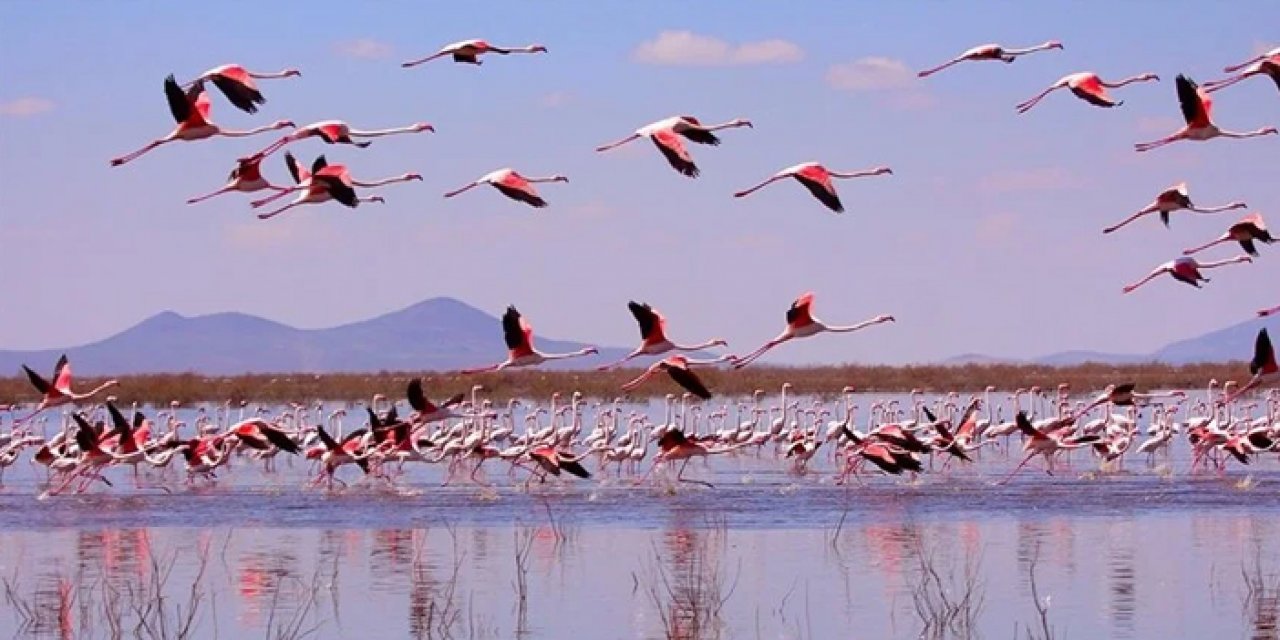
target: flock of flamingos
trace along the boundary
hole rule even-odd
[[[694,369],[724,363],[741,369],[783,342],[827,332],[851,332],[895,320],[886,314],[849,326],[828,325],[813,316],[813,293],[804,293],[786,310],[784,330],[751,353],[698,360],[683,354],[728,346],[722,339],[680,345],[667,337],[665,317],[650,305],[632,301],[627,305],[640,330],[642,343],[627,356],[600,369],[617,367],[644,356],[666,355],[621,388],[628,392],[661,374],[686,391],[682,397],[668,395],[661,423],[620,403],[588,404],[577,392],[564,404],[556,393],[546,406],[513,400],[502,409],[479,397],[480,386],[436,404],[428,399],[419,380],[410,383],[405,396],[411,412],[401,418],[398,403],[377,395],[364,409],[360,427],[344,433],[345,407],[326,414],[322,405],[295,404],[279,412],[242,405],[235,419],[230,404],[198,409],[193,425],[182,422],[176,405],[149,418],[135,406],[126,414],[110,399],[83,412],[66,409],[91,402],[116,382],[80,394],[72,390],[70,365],[64,355],[48,380],[24,365],[24,372],[42,398],[26,416],[14,404],[11,430],[0,435],[0,475],[28,448],[35,450],[31,462],[48,468],[47,496],[112,483],[103,473],[109,467],[132,466],[136,485],[160,484],[175,456],[186,462],[186,483],[213,482],[238,457],[260,460],[268,472],[281,452],[316,461],[313,483],[332,487],[341,468],[350,465],[376,481],[394,482],[407,463],[443,464],[445,481],[489,482],[481,472],[485,462],[526,475],[525,484],[567,474],[579,477],[628,473],[643,482],[657,469],[674,468],[676,481],[709,484],[683,476],[690,459],[724,455],[776,459],[802,475],[822,449],[829,453],[838,483],[855,476],[868,464],[886,474],[916,474],[970,462],[986,447],[1008,451],[1010,436],[1020,436],[1024,455],[1002,482],[1039,456],[1051,475],[1060,457],[1074,449],[1090,450],[1107,469],[1119,466],[1128,452],[1165,456],[1176,435],[1182,434],[1193,450],[1191,470],[1249,462],[1265,452],[1280,451],[1280,394],[1273,391],[1259,402],[1248,402],[1245,393],[1280,376],[1267,330],[1259,331],[1246,384],[1212,382],[1199,401],[1186,392],[1138,393],[1132,384],[1112,385],[1089,402],[1072,402],[1064,384],[1054,397],[1038,388],[1015,391],[1009,405],[991,401],[992,390],[964,400],[954,392],[931,401],[914,391],[909,402],[872,402],[861,425],[850,387],[836,403],[788,400],[789,384],[783,386],[779,404],[766,407],[761,390],[748,402],[713,409],[712,394]],[[275,192],[251,203],[255,209],[294,193],[292,202],[258,215],[265,220],[302,205],[336,201],[349,207],[382,200],[355,191],[422,178],[417,173],[363,182],[321,155],[306,167],[287,150],[283,158],[294,185],[274,185],[262,175],[261,163],[272,154],[306,138],[366,148],[374,137],[435,130],[427,122],[383,130],[359,130],[338,119],[297,127],[287,120],[247,131],[225,130],[212,122],[206,82],[214,84],[234,107],[253,114],[265,100],[255,81],[302,75],[295,69],[258,74],[235,64],[218,66],[181,85],[171,74],[163,86],[177,128],[110,164],[123,165],[167,143],[294,129],[258,152],[239,158],[225,186],[187,201],[193,204],[228,192]],[[1186,126],[1164,138],[1134,146],[1139,153],[1181,141],[1276,135],[1274,126],[1241,133],[1220,129],[1213,121],[1211,94],[1252,76],[1269,76],[1280,88],[1280,48],[1225,69],[1231,76],[1201,86],[1183,74],[1174,81]],[[1123,290],[1127,293],[1164,274],[1200,288],[1205,270],[1253,260],[1259,244],[1273,241],[1260,214],[1254,213],[1232,225],[1221,236],[1161,266]],[[692,116],[674,116],[643,126],[624,138],[596,148],[602,152],[647,137],[676,171],[691,178],[700,174],[685,142],[719,146],[718,130],[754,126],[744,118],[707,126]],[[532,325],[511,305],[501,319],[508,357],[494,365],[463,371],[467,374],[530,366],[597,353],[592,347],[569,353],[545,353],[535,349]],[[734,196],[742,198],[776,181],[795,179],[831,212],[844,211],[833,180],[893,173],[887,167],[843,173],[809,162],[789,167]],[[1090,72],[1067,75],[1015,108],[1023,114],[1063,87],[1091,105],[1107,108],[1122,105],[1107,90],[1160,79],[1149,72],[1111,83]],[[532,207],[546,207],[534,184],[569,181],[565,176],[529,177],[504,167],[444,195],[450,198],[483,184]],[[1209,213],[1246,208],[1244,202],[1198,208],[1182,183],[1161,192],[1152,203],[1104,232],[1110,233],[1154,212],[1167,224],[1175,210]],[[442,57],[480,66],[481,56],[546,53],[545,46],[501,47],[470,39],[401,65],[410,68]],[[1054,40],[1025,50],[983,45],[918,75],[925,77],[965,61],[1013,61],[1022,56],[1064,47]],[[1235,242],[1246,252],[1233,258],[1201,263],[1191,256],[1216,245]],[[62,420],[50,438],[46,410],[63,406]],[[1140,442],[1139,407],[1148,407],[1146,439]],[[656,445],[648,471],[636,472]],[[142,477],[139,467],[160,469]],[[1258,315],[1280,314],[1280,305]]]

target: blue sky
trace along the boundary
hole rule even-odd
[[[1203,206],[1241,199],[1266,216],[1280,216],[1274,169],[1280,137],[1185,143],[1138,155],[1130,145],[1170,133],[1181,123],[1172,80],[1181,71],[1203,82],[1278,41],[1274,2],[1239,2],[1220,12],[1192,3],[805,3],[802,10],[769,3],[490,3],[477,7],[418,2],[316,3],[7,3],[0,6],[5,81],[0,86],[0,222],[7,267],[0,271],[0,348],[51,347],[96,340],[166,308],[189,315],[235,309],[303,327],[323,327],[368,317],[438,295],[455,296],[495,314],[513,302],[548,336],[616,345],[636,341],[627,299],[647,300],[666,313],[675,339],[725,338],[741,353],[779,332],[788,303],[805,289],[817,292],[816,315],[838,325],[889,312],[900,321],[861,333],[799,341],[767,356],[772,362],[923,361],[971,351],[1022,357],[1075,348],[1136,352],[1249,318],[1255,309],[1280,304],[1276,255],[1216,272],[1202,292],[1166,279],[1123,297],[1119,288],[1182,250],[1216,236],[1246,211],[1210,216],[1176,215],[1171,232],[1149,218],[1108,237],[1099,232],[1182,179]],[[266,145],[274,136],[175,143],[115,169],[106,161],[172,129],[160,83],[169,72],[183,79],[228,61],[263,70],[298,67],[304,77],[260,83],[268,102],[257,115],[242,114],[214,94],[213,120],[244,129],[285,117],[300,124],[334,117],[368,129],[431,121],[438,133],[383,138],[364,151],[304,141],[292,149],[307,160],[322,152],[363,179],[419,171],[426,181],[384,189],[387,204],[348,210],[331,202],[259,223],[241,193],[187,207],[185,198],[220,187],[237,156]],[[694,181],[675,174],[647,142],[601,155],[591,149],[674,113],[712,121],[750,117],[756,128],[726,131],[721,147],[691,149],[704,174]],[[737,201],[729,194],[806,159],[844,170],[890,165],[895,175],[838,183],[848,213],[833,216],[790,181]],[[1124,107],[1099,110],[1061,91],[1021,117],[1012,108],[1069,72],[1086,70],[1114,79],[1152,70],[1163,80],[1119,89]],[[1266,79],[1253,79],[1216,94],[1215,120],[1242,131],[1280,123],[1280,97]],[[565,173],[572,181],[541,188],[551,207],[535,211],[485,188],[448,201],[440,194],[503,165],[531,174]],[[440,61],[405,71],[397,63],[471,36],[506,45],[546,44],[548,55],[491,57],[480,68]],[[1058,38],[1067,48],[1003,63],[965,63],[920,82],[911,74],[987,41],[1026,46]],[[277,184],[288,179],[278,155],[264,169]],[[698,64],[677,64],[689,52],[699,52]],[[1204,259],[1235,255],[1223,246]]]

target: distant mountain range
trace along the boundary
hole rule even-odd
[[[1267,320],[1259,318],[1191,338],[1171,343],[1149,354],[1120,354],[1078,350],[1059,352],[1032,359],[1001,358],[977,354],[965,354],[947,359],[944,364],[971,364],[1022,363],[1064,366],[1090,362],[1108,364],[1127,364],[1155,362],[1169,364],[1186,364],[1204,362],[1248,361],[1252,356],[1255,341],[1258,330],[1267,325]]]
[[[24,362],[45,375],[62,352],[69,354],[75,372],[81,375],[126,374],[192,371],[212,375],[296,372],[354,372],[448,370],[479,366],[499,361],[507,355],[499,319],[453,298],[435,298],[372,319],[324,329],[300,329],[240,312],[188,317],[170,311],[159,313],[122,332],[97,342],[74,347],[36,351],[0,351],[0,375],[16,375]],[[596,366],[625,356],[630,349],[601,347],[599,355],[547,363],[546,368],[579,369]],[[580,349],[588,345],[537,336],[536,347],[545,352],[566,352]]]

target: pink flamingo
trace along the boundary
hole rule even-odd
[[[1172,261],[1161,264],[1139,282],[1124,286],[1123,292],[1127,294],[1160,275],[1169,274],[1175,279],[1200,289],[1200,282],[1209,282],[1208,278],[1203,277],[1200,271],[1237,263],[1245,263],[1252,262],[1252,258],[1246,254],[1233,258],[1214,262],[1200,263],[1190,257],[1180,257]]]
[[[1023,450],[1027,454],[1021,462],[1002,480],[997,484],[1005,484],[1036,456],[1040,455],[1045,458],[1046,468],[1046,473],[1053,476],[1053,466],[1054,458],[1058,452],[1088,446],[1099,439],[1097,437],[1082,439],[1069,443],[1034,427],[1023,411],[1016,415],[1016,426],[1027,438]]]
[[[310,172],[299,166],[294,157],[286,151],[286,164],[297,185],[283,190],[271,196],[250,203],[255,209],[293,192],[302,192],[294,202],[275,211],[257,215],[262,219],[268,219],[297,205],[322,203],[333,199],[353,209],[360,202],[385,202],[383,198],[376,196],[365,198],[357,198],[353,187],[373,188],[399,182],[422,181],[422,175],[409,173],[370,182],[354,181],[344,165],[328,165],[323,155],[316,158]]]
[[[1238,201],[1215,207],[1200,208],[1195,206],[1189,197],[1186,183],[1182,182],[1169,188],[1160,193],[1153,202],[1116,225],[1104,229],[1103,233],[1111,233],[1148,214],[1159,212],[1161,220],[1165,226],[1169,227],[1170,215],[1173,211],[1184,210],[1200,213],[1215,213],[1232,210],[1248,208],[1246,203]]]
[[[1264,54],[1253,58],[1241,64],[1228,67],[1223,70],[1227,73],[1241,72],[1236,75],[1219,81],[1207,82],[1204,86],[1205,92],[1212,92],[1232,85],[1251,76],[1260,75],[1266,75],[1270,77],[1279,89],[1280,87],[1280,46]]]
[[[461,373],[468,374],[496,371],[508,368],[534,366],[548,361],[573,358],[597,354],[598,348],[591,346],[569,353],[553,354],[542,353],[535,348],[533,338],[533,329],[514,306],[509,306],[503,316],[502,321],[504,339],[509,350],[508,358],[502,362],[481,368],[463,370]]]
[[[596,148],[597,152],[607,151],[638,139],[647,137],[651,139],[673,168],[684,176],[696,178],[700,172],[683,144],[681,137],[697,143],[715,146],[720,144],[720,139],[712,132],[723,129],[741,127],[754,128],[749,120],[739,118],[721,124],[705,126],[694,116],[675,116],[648,124],[622,139]]]
[[[1044,50],[1063,49],[1062,43],[1055,41],[1048,41],[1043,44],[1023,49],[1007,49],[998,44],[988,44],[977,46],[966,51],[959,56],[943,64],[933,68],[918,72],[918,77],[925,77],[964,61],[1000,60],[1006,63],[1013,63],[1017,57]]]
[[[527,177],[522,175],[510,168],[504,168],[489,173],[470,183],[456,190],[445,193],[444,197],[451,198],[469,190],[474,187],[486,184],[493,186],[504,195],[514,200],[528,204],[536,208],[542,208],[547,206],[547,202],[541,198],[533,186],[533,183],[568,182],[568,177],[561,175],[555,175],[548,177]]]
[[[617,361],[598,367],[598,371],[609,370],[642,355],[659,355],[673,351],[697,351],[718,346],[727,347],[727,341],[717,338],[699,344],[689,345],[678,345],[666,337],[666,321],[664,316],[648,304],[629,301],[628,307],[638,324],[641,332],[642,344],[625,357]]]
[[[806,292],[796,299],[786,313],[787,326],[782,333],[745,357],[737,359],[733,365],[735,369],[743,368],[771,349],[792,339],[812,336],[822,332],[851,332],[882,323],[895,321],[895,317],[888,315],[881,315],[866,321],[850,326],[828,326],[812,316],[811,311],[814,296],[813,292]]]
[[[1273,315],[1280,314],[1280,306],[1270,308],[1261,310],[1256,313],[1260,317],[1267,317]]]
[[[837,172],[829,170],[817,162],[807,162],[783,169],[764,181],[752,187],[734,194],[738,198],[744,197],[776,181],[788,178],[794,178],[804,186],[816,198],[829,209],[837,213],[843,212],[844,209],[831,178],[845,179],[888,174],[893,174],[889,167],[880,167],[868,170],[851,172]]]
[[[539,44],[533,44],[521,47],[499,47],[480,39],[472,39],[446,45],[435,53],[422,58],[408,61],[401,64],[402,68],[409,68],[445,56],[451,56],[455,62],[477,65],[484,64],[478,57],[484,54],[489,53],[504,55],[515,53],[546,53],[548,48]]]
[[[1247,138],[1280,133],[1275,127],[1265,127],[1249,132],[1235,132],[1223,130],[1212,122],[1212,101],[1208,94],[1185,75],[1179,74],[1176,79],[1177,92],[1186,126],[1169,136],[1155,141],[1135,144],[1135,150],[1141,152],[1151,150],[1179,140],[1205,141],[1216,137],[1239,138]]]
[[[1081,72],[1065,76],[1034,97],[1017,105],[1016,110],[1020,113],[1026,113],[1050,93],[1058,89],[1067,88],[1079,98],[1093,105],[1106,108],[1121,106],[1123,101],[1114,101],[1107,92],[1106,88],[1119,88],[1134,83],[1150,81],[1159,81],[1159,77],[1153,73],[1145,73],[1129,77],[1115,83],[1108,83],[1092,72]]]
[[[380,137],[405,133],[418,133],[424,131],[436,131],[430,123],[417,123],[403,127],[377,130],[359,130],[351,128],[346,122],[338,120],[326,120],[304,126],[278,140],[258,153],[264,156],[269,155],[290,143],[312,137],[318,137],[328,144],[348,144],[361,148],[367,148],[372,142],[366,141],[356,142],[354,138]]]
[[[691,440],[680,430],[671,429],[664,432],[657,443],[659,451],[655,456],[653,466],[636,483],[641,484],[663,463],[678,461],[683,461],[677,473],[676,481],[698,484],[711,488],[715,488],[713,484],[703,481],[683,478],[683,473],[690,460],[695,457],[705,457],[726,453],[753,444],[749,441],[727,446],[713,448]]]
[[[196,82],[211,81],[227,98],[235,107],[247,113],[256,113],[258,105],[265,103],[265,99],[257,88],[254,79],[275,79],[302,76],[299,70],[291,68],[275,73],[252,72],[237,64],[227,64],[210,69],[185,86],[189,87]]]
[[[1255,341],[1255,349],[1249,370],[1253,377],[1250,381],[1231,394],[1219,400],[1222,405],[1232,402],[1246,392],[1260,385],[1280,377],[1280,365],[1278,365],[1274,348],[1271,342],[1266,328],[1262,328],[1259,332]]]
[[[697,375],[690,368],[694,366],[712,365],[731,360],[732,356],[724,356],[714,359],[702,360],[690,359],[683,355],[677,354],[668,357],[648,367],[645,372],[636,378],[622,385],[621,390],[630,392],[658,373],[663,372],[667,373],[672,380],[692,394],[704,400],[709,400],[713,396]]]
[[[1259,255],[1255,243],[1260,242],[1269,244],[1275,241],[1270,234],[1260,214],[1254,213],[1234,224],[1220,237],[1206,244],[1186,250],[1182,254],[1189,256],[1216,245],[1229,242],[1238,242],[1247,254],[1255,257]]]
[[[280,192],[288,192],[289,188],[272,185],[262,175],[260,166],[263,156],[259,154],[238,159],[236,168],[231,171],[228,184],[210,193],[188,199],[186,204],[194,204],[228,192],[236,191],[248,193],[268,189]]]
[[[33,412],[23,418],[15,420],[15,424],[27,421],[47,409],[64,405],[77,403],[91,398],[105,390],[119,384],[117,380],[108,380],[86,393],[77,393],[72,390],[72,373],[68,358],[64,353],[56,363],[51,383],[24,364],[22,368],[34,388],[44,396]]]
[[[177,127],[165,137],[154,140],[139,150],[111,160],[111,166],[118,166],[128,162],[164,144],[177,140],[191,141],[204,139],[215,136],[236,137],[246,137],[273,130],[295,127],[291,121],[281,120],[269,125],[245,131],[223,129],[209,120],[209,116],[211,103],[202,81],[197,81],[185,92],[180,88],[173,75],[169,75],[163,83],[171,114],[177,123]]]

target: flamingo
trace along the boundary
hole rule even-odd
[[[93,397],[105,390],[119,384],[117,380],[107,380],[97,387],[86,393],[76,393],[71,389],[72,373],[68,357],[63,353],[55,365],[51,383],[24,364],[22,368],[34,388],[44,396],[33,412],[23,418],[15,420],[15,424],[27,421],[47,409],[69,404],[75,404]]]
[[[697,351],[718,346],[727,347],[727,340],[715,338],[700,344],[690,345],[679,345],[666,338],[666,321],[664,316],[648,304],[630,301],[627,306],[638,323],[643,343],[629,354],[620,360],[598,367],[598,371],[609,370],[642,355],[658,355],[673,351]]]
[[[170,111],[177,124],[176,128],[165,137],[154,140],[138,150],[110,161],[111,166],[120,166],[164,144],[177,140],[191,141],[204,139],[215,136],[236,137],[244,137],[278,129],[295,127],[294,123],[286,120],[277,121],[269,125],[245,131],[223,129],[209,120],[211,103],[202,81],[196,81],[185,93],[179,86],[173,75],[169,75],[164,82],[164,88]]]
[[[573,358],[596,354],[599,350],[592,345],[570,353],[550,354],[539,352],[534,346],[532,326],[523,317],[513,304],[507,308],[502,319],[504,338],[509,351],[508,358],[502,362],[481,368],[464,370],[460,373],[469,374],[496,371],[508,368],[534,366],[548,361]]]
[[[987,44],[971,48],[952,60],[936,67],[918,72],[918,77],[926,77],[963,61],[1000,60],[1007,63],[1013,63],[1017,57],[1045,50],[1064,48],[1061,42],[1051,40],[1039,45],[1023,49],[1007,49],[998,44]]]
[[[752,187],[734,194],[736,198],[744,197],[776,181],[792,177],[802,184],[816,198],[826,207],[836,213],[843,213],[844,209],[831,178],[845,179],[889,174],[893,171],[888,167],[879,167],[869,170],[850,172],[839,172],[831,171],[817,162],[806,162],[783,169],[764,181]]]
[[[726,453],[750,445],[749,441],[721,447],[712,448],[692,440],[681,431],[676,429],[670,429],[663,432],[658,441],[659,452],[655,456],[653,465],[636,484],[643,483],[658,466],[666,462],[684,460],[677,473],[677,481],[703,485],[709,488],[714,488],[713,484],[703,481],[683,478],[683,473],[689,462],[693,457],[705,457]]]
[[[1239,72],[1238,74],[1219,81],[1207,82],[1204,86],[1205,92],[1212,92],[1232,85],[1253,75],[1268,75],[1280,89],[1280,46],[1269,52],[1238,65],[1229,66],[1223,70],[1227,73]]]
[[[1261,310],[1256,313],[1260,317],[1267,317],[1273,315],[1280,314],[1280,306],[1270,308]]]
[[[1181,140],[1205,141],[1216,137],[1239,138],[1247,138],[1280,133],[1275,127],[1265,127],[1249,132],[1233,132],[1220,129],[1211,119],[1213,103],[1209,95],[1187,76],[1181,74],[1176,77],[1177,92],[1186,126],[1169,136],[1155,141],[1135,144],[1135,151],[1143,152]]]
[[[406,393],[409,404],[417,412],[410,420],[414,423],[426,423],[443,420],[448,418],[463,417],[450,409],[455,406],[462,402],[466,397],[460,393],[447,399],[439,405],[435,404],[428,400],[423,389],[421,378],[415,378],[409,382]]]
[[[1251,380],[1232,393],[1218,400],[1220,404],[1228,404],[1246,392],[1264,383],[1280,377],[1280,365],[1278,365],[1274,348],[1271,342],[1266,328],[1262,328],[1256,337],[1254,355],[1250,363],[1249,373],[1253,376]]]
[[[247,113],[256,113],[258,105],[265,103],[265,99],[256,86],[255,79],[274,79],[301,76],[300,70],[290,68],[274,73],[252,72],[237,64],[227,64],[216,67],[204,72],[184,87],[189,87],[200,81],[211,81],[235,107]]]
[[[444,56],[451,56],[455,62],[477,65],[484,64],[478,57],[484,54],[489,53],[504,55],[515,53],[546,53],[548,48],[539,44],[533,44],[521,47],[499,47],[480,39],[472,39],[446,45],[435,53],[422,58],[408,61],[401,64],[402,68],[410,68]]]
[[[526,203],[535,208],[542,208],[547,206],[547,202],[539,196],[532,183],[568,182],[568,177],[561,175],[555,175],[548,177],[527,177],[522,175],[510,168],[503,168],[484,175],[478,179],[458,189],[445,193],[443,197],[452,198],[476,186],[487,184],[494,187],[507,197],[517,201]]]
[[[1209,282],[1208,278],[1202,277],[1201,270],[1214,268],[1237,263],[1245,263],[1252,262],[1252,258],[1247,255],[1241,255],[1234,258],[1205,263],[1199,263],[1193,258],[1184,256],[1160,265],[1140,281],[1125,286],[1122,291],[1127,294],[1157,277],[1167,273],[1177,280],[1201,289],[1200,282]]]
[[[697,143],[715,146],[720,144],[720,139],[712,133],[718,130],[741,127],[754,128],[749,120],[739,118],[721,124],[704,126],[694,116],[673,116],[644,126],[623,139],[597,147],[596,152],[606,151],[644,137],[650,138],[674,169],[687,177],[696,178],[700,172],[685,148],[681,136]]]
[[[237,167],[230,172],[228,183],[215,191],[188,199],[186,204],[195,204],[222,194],[234,191],[238,191],[248,193],[268,189],[280,192],[288,192],[289,188],[276,186],[269,183],[262,175],[260,166],[263,156],[259,154],[237,159]]]
[[[424,131],[435,131],[433,125],[423,122],[402,127],[376,130],[360,130],[351,128],[346,122],[339,120],[327,120],[313,123],[300,128],[278,140],[258,153],[264,156],[269,155],[290,143],[312,137],[318,137],[328,144],[348,144],[361,148],[367,148],[372,142],[366,141],[356,142],[354,138],[380,137],[405,133],[418,133]]]
[[[1234,224],[1220,237],[1204,245],[1185,250],[1182,254],[1189,256],[1216,245],[1228,242],[1238,242],[1247,254],[1255,257],[1259,255],[1254,242],[1260,242],[1269,244],[1275,241],[1270,234],[1260,214],[1254,213]]]
[[[888,315],[881,315],[866,321],[850,326],[829,326],[810,315],[814,296],[813,292],[806,292],[797,298],[786,313],[787,326],[782,333],[745,357],[737,359],[733,365],[735,369],[743,368],[771,349],[794,338],[804,338],[823,332],[851,332],[882,323],[895,321],[895,317]]]
[[[316,204],[335,200],[346,206],[354,208],[361,202],[386,202],[381,196],[357,197],[354,187],[372,188],[398,182],[422,180],[421,174],[408,173],[370,182],[356,181],[352,179],[347,168],[343,165],[328,165],[324,156],[319,156],[314,162],[310,173],[306,172],[298,166],[292,156],[287,154],[286,163],[291,173],[300,184],[265,199],[253,202],[252,206],[256,208],[264,205],[288,193],[300,191],[299,196],[291,203],[274,211],[258,214],[259,219],[269,219],[294,207],[306,204]]]
[[[728,360],[727,356],[709,360],[692,360],[683,355],[677,354],[668,357],[648,367],[645,372],[636,378],[622,385],[622,390],[629,392],[636,388],[656,374],[664,371],[679,385],[694,395],[704,400],[708,400],[712,397],[711,393],[690,367],[697,365],[709,365]]]
[[[1153,73],[1145,73],[1129,77],[1115,83],[1108,83],[1092,72],[1081,72],[1065,76],[1033,98],[1016,105],[1017,113],[1026,113],[1050,93],[1058,89],[1066,87],[1079,98],[1096,106],[1107,108],[1123,105],[1123,101],[1115,101],[1107,93],[1106,88],[1119,88],[1134,83],[1150,81],[1159,81],[1159,77]]]
[[[1005,484],[1020,470],[1037,455],[1044,456],[1046,464],[1046,473],[1053,476],[1053,465],[1054,457],[1059,451],[1079,448],[1090,445],[1099,440],[1097,436],[1077,439],[1076,441],[1068,443],[1051,434],[1054,429],[1037,429],[1030,421],[1024,412],[1018,412],[1015,421],[1018,429],[1028,438],[1024,446],[1024,450],[1027,454],[1021,462],[1004,478],[997,484]]]
[[[1182,182],[1162,191],[1153,202],[1119,223],[1103,230],[1103,234],[1109,234],[1150,213],[1159,212],[1161,220],[1165,226],[1169,226],[1171,212],[1182,210],[1208,214],[1247,208],[1247,204],[1240,201],[1232,202],[1221,206],[1201,208],[1195,206],[1189,197],[1186,183]]]

